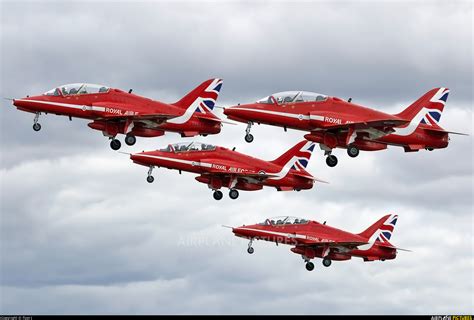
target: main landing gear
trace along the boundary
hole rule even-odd
[[[111,149],[115,150],[116,151],[120,149],[121,147],[121,143],[118,139],[112,138],[110,144]]]
[[[246,142],[249,143],[253,142],[254,138],[252,134],[250,132],[252,126],[252,122],[248,122],[247,127],[245,131],[246,132],[245,139]]]
[[[239,194],[238,190],[234,189],[230,189],[229,193],[229,197],[234,200],[238,198],[239,196]],[[221,200],[223,197],[223,195],[222,191],[218,190],[216,190],[213,192],[213,196],[215,200]]]
[[[229,194],[229,196],[230,198],[235,200],[236,199],[239,197],[239,192],[235,189],[230,189]]]
[[[219,190],[215,190],[213,194],[214,199],[217,200],[221,200],[223,197],[223,193]]]
[[[133,146],[136,142],[136,137],[133,135],[127,134],[125,138],[125,143],[129,146]]]
[[[338,161],[337,157],[335,155],[329,154],[328,153],[326,160],[326,164],[330,167],[335,167],[337,165]]]
[[[249,241],[247,252],[250,254],[253,254],[254,252],[254,248],[252,246],[253,239],[250,239],[250,243]]]
[[[325,267],[329,267],[331,265],[332,261],[332,260],[326,257],[322,260],[322,263]]]
[[[121,142],[117,139],[115,137],[111,137],[110,146],[112,149],[116,151],[120,149],[121,147]],[[127,145],[129,146],[133,146],[136,142],[136,140],[137,140],[135,136],[130,134],[127,134],[124,140]]]
[[[34,132],[35,130],[36,132],[41,130],[41,126],[38,122],[39,117],[40,113],[38,112],[36,112],[34,120],[33,128]]]
[[[152,176],[153,166],[150,166],[148,172],[147,178],[146,179],[148,183],[153,183],[154,181],[154,177]]]
[[[350,157],[354,158],[358,156],[359,154],[359,149],[357,147],[350,145],[347,148],[347,153]]]

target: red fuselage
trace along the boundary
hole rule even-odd
[[[335,97],[327,97],[321,101],[278,103],[274,101],[253,103],[226,108],[224,112],[229,119],[246,123],[250,122],[300,130],[311,132],[304,137],[311,141],[322,144],[330,148],[347,148],[349,142],[360,150],[369,151],[383,150],[389,145],[403,146],[409,149],[433,148],[445,148],[448,144],[448,134],[444,132],[429,132],[425,130],[432,127],[417,123],[412,123],[402,118],[352,103],[347,102]],[[364,127],[363,123],[374,123],[373,128]],[[353,124],[355,132],[347,129]],[[393,126],[401,129],[395,128],[395,132],[391,131]]]
[[[220,123],[206,121],[192,116],[186,123],[176,124],[164,121],[166,117],[178,117],[185,112],[182,108],[169,104],[156,101],[117,89],[110,88],[107,92],[102,92],[86,94],[64,95],[59,91],[57,95],[42,95],[13,100],[13,104],[20,110],[35,113],[47,113],[85,119],[95,120],[88,125],[94,129],[102,131],[109,136],[114,136],[119,133],[123,134],[128,133],[138,136],[151,137],[163,135],[165,131],[177,132],[187,136],[193,136],[199,134],[218,134],[221,129]],[[133,117],[149,114],[157,114],[165,116],[165,118],[159,120],[151,118],[147,120],[141,119],[135,122],[134,126],[130,129],[130,125],[133,121]],[[129,117],[131,121],[117,121]]]
[[[315,221],[311,221],[305,220],[305,223],[286,223],[278,224],[278,221],[267,222],[266,224],[256,224],[233,228],[233,233],[237,236],[249,239],[254,239],[296,246],[290,251],[301,255],[308,259],[327,257],[332,260],[349,260],[352,256],[360,257],[367,261],[393,259],[396,257],[396,249],[380,246],[376,243],[369,243],[369,239],[364,237],[319,223]]]
[[[275,187],[279,190],[296,190],[311,189],[313,186],[313,180],[310,174],[306,173],[307,177],[303,177],[300,170],[298,175],[295,175],[295,170],[288,167],[284,167],[234,151],[228,149],[223,147],[213,147],[213,150],[184,151],[185,152],[176,151],[170,146],[168,151],[152,151],[132,154],[131,158],[135,163],[149,167],[153,166],[185,171],[200,174],[195,180],[209,185],[209,187],[216,190],[225,187],[251,191],[260,189],[264,186],[270,186]]]

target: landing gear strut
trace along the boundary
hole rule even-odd
[[[245,131],[246,132],[245,139],[246,142],[249,143],[253,142],[254,138],[252,134],[250,134],[250,131],[252,126],[252,122],[248,122],[247,127]]]
[[[239,192],[235,189],[231,189],[229,192],[229,197],[232,199],[237,199],[239,196]]]
[[[35,115],[33,127],[34,132],[35,131],[39,131],[41,130],[41,126],[38,122],[39,117],[40,113],[38,111]]]
[[[125,143],[130,146],[133,146],[136,142],[136,137],[133,135],[126,135],[125,139]]]
[[[223,193],[219,190],[215,190],[213,194],[214,199],[217,200],[221,200],[223,197]]]
[[[357,147],[350,145],[347,149],[347,153],[350,157],[354,158],[358,156],[359,154],[359,149]]]
[[[325,267],[329,267],[331,265],[332,261],[332,260],[326,257],[322,260],[322,263]]]
[[[153,183],[154,181],[154,177],[152,176],[153,166],[150,166],[148,172],[147,178],[146,179],[148,183]]]
[[[114,150],[115,150],[115,151],[120,149],[121,147],[121,142],[118,140],[114,138],[113,137],[110,143],[110,147]]]
[[[254,248],[252,246],[253,239],[250,239],[250,243],[249,241],[247,252],[250,254],[253,254],[254,252]]]

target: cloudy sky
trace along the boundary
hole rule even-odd
[[[238,200],[213,201],[210,189],[194,180],[193,175],[166,170],[155,170],[155,184],[145,182],[146,168],[134,165],[122,154],[111,151],[102,133],[88,129],[86,121],[53,116],[39,118],[43,128],[38,134],[31,129],[33,115],[17,111],[4,99],[0,113],[1,164],[0,210],[0,313],[265,314],[389,314],[426,313],[430,314],[473,313],[473,155],[472,70],[473,14],[471,2],[282,2],[93,2],[1,1],[1,97],[17,97],[44,92],[60,84],[78,82],[106,84],[163,101],[173,102],[204,80],[217,76],[225,80],[218,103],[223,106],[253,101],[274,92],[295,89],[322,92],[396,114],[431,88],[445,86],[452,90],[440,123],[445,129],[470,133],[470,137],[452,136],[448,149],[406,154],[398,148],[372,153],[364,152],[356,159],[349,158],[343,150],[338,150],[339,164],[334,169],[326,166],[322,152],[315,152],[308,168],[311,174],[331,182],[301,193],[279,193],[271,188],[257,192],[242,192]],[[413,252],[401,252],[395,261],[365,263],[358,259],[336,263],[325,269],[317,259],[314,272],[306,272],[302,258],[289,251],[290,247],[257,241],[253,256],[246,253],[247,243],[220,225],[241,225],[262,221],[265,217],[290,214],[317,220],[358,233],[386,213],[396,213],[400,216],[392,242]],[[225,126],[221,134],[199,140],[225,146],[266,159],[272,160],[301,139],[304,133],[265,126],[253,127],[255,142],[249,145],[243,139],[245,125]],[[123,147],[123,151],[148,150],[183,140],[177,134],[151,139],[139,139],[135,147]]]

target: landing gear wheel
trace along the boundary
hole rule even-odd
[[[427,149],[428,151],[432,151],[435,149],[431,147],[428,147]]]
[[[235,189],[231,189],[229,192],[229,197],[232,199],[237,199],[239,196],[239,192]]]
[[[337,165],[338,161],[336,156],[332,155],[328,155],[326,159],[326,162],[329,167],[335,167]]]
[[[136,137],[133,135],[127,135],[125,138],[125,143],[130,146],[133,146],[136,142]]]
[[[314,268],[314,264],[311,262],[307,262],[305,266],[308,271],[312,271]]]
[[[148,175],[146,179],[148,183],[153,183],[154,181],[154,177],[150,175],[149,177]]]
[[[33,126],[33,130],[36,131],[40,131],[41,129],[41,125],[38,123],[34,123]]]
[[[119,150],[121,146],[121,142],[120,141],[116,139],[112,139],[110,143],[110,147],[114,150]]]
[[[247,250],[247,251],[249,254],[253,254],[254,252],[254,248],[253,247],[249,247]]]
[[[322,262],[322,263],[325,267],[329,267],[330,266],[332,262],[331,259],[327,258],[324,258]]]
[[[213,196],[215,200],[221,200],[223,197],[223,193],[221,191],[217,190],[215,192],[214,190]]]
[[[252,134],[246,134],[245,136],[245,140],[248,144],[249,143],[253,142],[254,138]]]
[[[347,154],[351,157],[354,158],[358,156],[359,154],[359,149],[357,147],[353,146],[348,146],[347,150]]]

